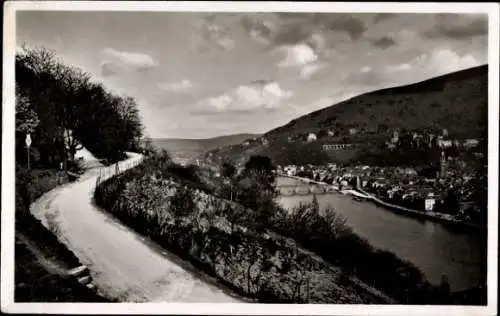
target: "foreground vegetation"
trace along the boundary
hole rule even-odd
[[[15,273],[15,283],[14,294],[16,302],[109,302],[108,300],[100,296],[90,289],[81,284],[74,278],[68,278],[48,272],[39,262],[37,258],[21,243],[16,238],[15,253],[15,262],[16,266]]]
[[[337,268],[325,262],[299,246],[292,240],[266,230],[260,225],[242,225],[256,213],[241,205],[205,193],[201,188],[185,185],[173,177],[181,167],[169,161],[167,156],[152,157],[139,166],[103,183],[95,191],[95,201],[125,223],[140,233],[148,236],[162,246],[178,254],[200,269],[213,276],[239,294],[256,299],[261,302],[289,303],[293,302],[330,303],[383,303],[384,299],[361,291]]]

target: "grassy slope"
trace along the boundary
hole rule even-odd
[[[15,254],[15,285],[14,294],[16,302],[109,302],[91,290],[82,285],[75,279],[63,277],[46,269],[36,256],[22,243],[16,237]]]
[[[356,156],[357,152],[329,154],[322,152],[320,146],[323,142],[330,143],[344,142],[357,143],[378,142],[389,139],[389,134],[396,128],[411,130],[431,129],[437,131],[447,128],[451,136],[460,138],[481,137],[487,135],[487,79],[488,67],[486,65],[445,75],[410,85],[380,90],[361,95],[332,106],[316,111],[293,120],[287,124],[272,130],[264,135],[270,142],[270,146],[255,144],[247,146],[241,144],[215,149],[212,155],[235,161],[256,153],[267,154],[278,164],[312,162],[330,160],[338,162],[346,161]],[[311,145],[300,142],[291,144],[287,142],[288,137],[313,132],[317,133],[322,130],[332,130],[342,135],[332,139],[320,140]],[[359,132],[357,136],[348,136],[348,128],[357,128]],[[382,132],[381,128],[387,127],[388,131]]]

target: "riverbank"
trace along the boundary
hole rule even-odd
[[[481,230],[488,229],[486,227],[473,223],[454,219],[452,215],[439,213],[430,211],[420,211],[411,209],[401,206],[389,203],[384,201],[369,193],[365,191],[358,185],[356,190],[370,197],[368,200],[373,202],[376,204],[398,213],[421,219],[431,220],[445,224],[451,225],[455,225],[457,227],[469,228]]]
[[[443,274],[448,277],[453,291],[461,291],[477,286],[486,275],[486,242],[483,234],[468,230],[455,228],[456,225],[445,225],[436,221],[416,219],[410,216],[402,215],[373,203],[367,203],[367,200],[356,201],[353,195],[336,193],[327,195],[316,195],[323,215],[328,208],[332,208],[338,214],[346,219],[346,224],[353,229],[355,233],[364,238],[374,247],[394,253],[397,257],[412,263],[422,271],[431,284],[439,284]],[[281,206],[287,210],[291,210],[301,204],[310,203],[313,195],[307,196],[280,196],[278,200]],[[304,185],[293,179],[281,178],[277,179],[277,185]],[[332,248],[328,246],[318,246],[319,252],[323,248],[328,250],[324,252],[332,252]],[[377,269],[372,269],[372,275],[382,273]],[[392,278],[389,273],[385,277]],[[298,236],[295,231],[292,236]],[[370,265],[374,266],[373,259]],[[316,242],[311,245],[315,246]]]
[[[443,224],[452,225],[456,227],[467,228],[479,230],[485,230],[487,227],[470,222],[457,220],[452,217],[452,215],[439,213],[430,211],[422,211],[410,209],[405,207],[389,203],[378,198],[372,194],[365,191],[358,185],[355,190],[350,189],[342,190],[338,187],[335,188],[339,193],[352,195],[355,199],[360,200],[370,201],[378,205],[402,215],[406,215],[415,218],[435,221]],[[310,183],[332,187],[333,185],[330,184],[296,176],[280,174],[279,176],[282,177],[290,178],[302,181],[306,183]],[[361,194],[355,194],[356,191]]]

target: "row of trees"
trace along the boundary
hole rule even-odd
[[[137,149],[142,133],[142,127],[136,102],[133,98],[116,95],[107,90],[102,84],[91,81],[91,75],[77,68],[63,64],[54,53],[43,48],[24,48],[16,54],[15,66],[16,76],[16,161],[22,164],[26,163],[27,158],[24,140],[29,132],[32,136],[32,161],[38,166],[44,168],[56,167],[61,163],[72,162],[78,149],[84,146],[97,156],[112,161],[119,159],[124,151]]]
[[[246,214],[241,214],[240,223],[246,225],[250,224],[256,228],[265,228],[269,226],[269,221],[273,214],[275,207],[275,199],[278,193],[275,186],[276,168],[269,157],[265,156],[256,155],[249,158],[241,172],[238,173],[235,167],[229,162],[222,163],[221,173],[225,180],[222,189],[221,196],[236,202],[248,209]]]
[[[29,209],[32,202],[46,192],[66,181],[67,177],[55,169],[62,163],[66,170],[74,170],[78,168],[75,158],[76,152],[84,146],[99,157],[110,161],[119,159],[124,150],[132,150],[137,146],[142,130],[136,103],[133,99],[114,95],[108,91],[100,84],[91,81],[91,76],[79,69],[65,65],[51,52],[41,48],[24,48],[15,55],[15,150],[16,158],[15,205],[16,213],[15,220],[16,236],[19,232],[26,238],[37,243],[47,256],[59,258],[71,266],[80,265],[77,258],[63,245],[57,240],[57,226],[50,221],[47,228],[30,213]],[[31,302],[43,300],[56,301],[107,301],[76,281],[58,277],[47,272],[21,245],[16,243],[15,256],[15,300]],[[30,134],[32,141],[28,157],[24,138]],[[36,169],[29,170],[25,167],[28,162]]]

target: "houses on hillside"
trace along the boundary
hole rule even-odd
[[[479,144],[479,140],[475,139],[469,139],[463,140],[455,139],[449,135],[447,128],[442,130],[441,134],[437,135],[431,132],[421,132],[421,133],[414,131],[410,133],[402,133],[397,129],[393,131],[391,137],[386,142],[386,148],[393,150],[397,148],[438,148],[443,149],[458,148],[462,147],[467,148],[473,148]]]
[[[341,150],[349,148],[353,147],[352,146],[352,144],[325,144],[321,146],[324,151],[334,151]]]

